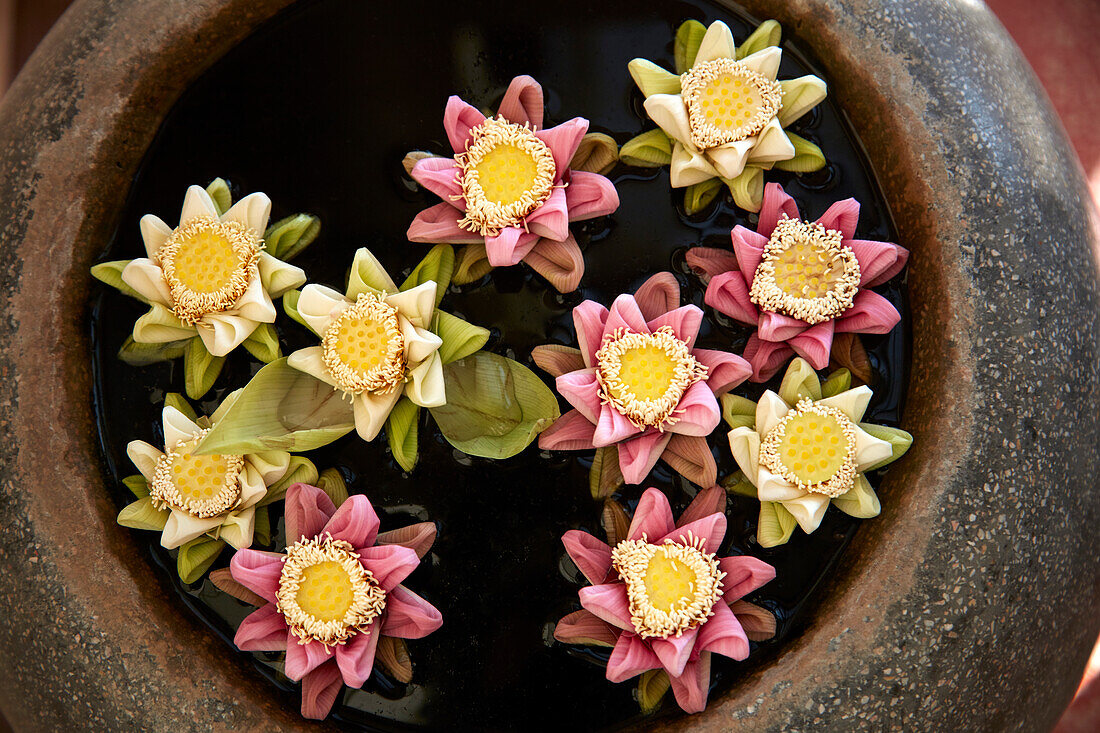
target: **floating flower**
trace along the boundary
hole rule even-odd
[[[775,631],[774,617],[765,610],[740,599],[776,577],[773,567],[751,556],[716,557],[726,532],[725,491],[717,486],[701,492],[676,523],[665,494],[651,487],[644,493],[627,530],[609,531],[609,545],[580,530],[570,530],[561,538],[570,557],[592,585],[579,591],[582,610],[568,615],[557,624],[554,637],[560,642],[614,647],[605,671],[608,680],[618,683],[651,670],[662,670],[667,674],[678,705],[689,714],[705,709],[710,681],[710,659],[713,652],[741,661],[749,655],[749,639],[768,639]]]
[[[786,543],[796,524],[809,534],[819,526],[830,502],[852,517],[869,518],[880,514],[880,501],[864,474],[894,461],[908,449],[913,437],[901,430],[861,422],[873,394],[869,386],[850,388],[850,377],[843,369],[823,386],[809,363],[796,358],[784,377],[779,394],[768,389],[756,404],[741,397],[724,397],[726,419],[734,428],[728,435],[733,456],[762,504],[757,535],[763,547]]]
[[[233,641],[243,651],[286,651],[284,672],[289,679],[302,682],[302,716],[322,720],[333,706],[342,685],[360,689],[370,677],[376,660],[385,649],[392,664],[394,640],[423,638],[443,624],[439,610],[400,583],[413,572],[434,541],[436,528],[430,521],[379,535],[379,519],[366,496],[352,495],[337,508],[328,495],[319,488],[298,482],[287,490],[285,522],[289,546],[281,553],[239,550],[230,561],[231,581],[221,574],[216,583],[232,595],[264,605],[243,620]]]
[[[824,80],[812,75],[781,82],[776,80],[783,53],[778,47],[781,30],[775,20],[764,24],[737,50],[728,25],[717,20],[706,29],[696,21],[688,21],[678,30],[676,42],[676,75],[645,59],[636,58],[628,65],[632,76],[645,97],[644,109],[661,130],[642,134],[622,147],[622,161],[648,167],[669,164],[671,185],[675,188],[694,187],[685,194],[689,214],[705,206],[723,182],[728,185],[738,205],[753,212],[759,209],[764,170],[776,167],[803,173],[821,168],[826,162],[817,146],[784,129],[822,101],[828,92]]]
[[[538,366],[555,375],[558,392],[574,407],[540,435],[539,448],[565,450],[617,447],[618,462],[626,483],[639,484],[660,458],[700,485],[714,484],[716,469],[706,438],[721,420],[717,397],[744,381],[751,371],[748,363],[734,354],[694,347],[703,313],[695,305],[680,306],[680,287],[672,273],[660,273],[650,278],[634,295],[619,295],[610,310],[593,301],[585,301],[573,310],[580,350],[551,345],[537,347],[532,354]]]
[[[525,261],[563,293],[575,290],[584,270],[584,260],[568,223],[610,214],[618,208],[619,200],[612,182],[598,173],[569,169],[590,123],[578,117],[555,127],[543,129],[543,90],[529,75],[513,78],[495,118],[486,116],[454,95],[448,100],[443,123],[455,157],[426,157],[417,161],[410,174],[418,182],[444,201],[419,213],[408,229],[408,238],[413,242],[474,244],[484,246],[489,265],[499,268]]]
[[[886,298],[868,289],[891,279],[904,268],[909,251],[895,244],[854,238],[861,205],[853,198],[834,203],[815,223],[800,221],[796,203],[777,183],[767,185],[756,233],[738,224],[731,232],[733,252],[703,247],[692,248],[687,254],[687,262],[708,281],[705,302],[727,316],[755,327],[743,354],[753,366],[752,382],[768,381],[794,353],[806,359],[817,370],[827,365],[835,333],[887,333],[900,321],[900,313]]]

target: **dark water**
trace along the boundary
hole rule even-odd
[[[416,0],[398,3],[321,0],[301,3],[272,22],[217,64],[185,94],[165,123],[138,174],[115,238],[104,245],[104,260],[143,256],[137,221],[150,211],[175,224],[186,185],[226,176],[238,195],[262,189],[275,201],[275,219],[303,209],[323,217],[323,236],[297,261],[314,281],[340,287],[355,248],[371,247],[398,280],[428,249],[405,241],[404,231],[416,212],[435,201],[409,187],[399,162],[408,149],[447,150],[441,121],[446,97],[455,92],[477,106],[496,105],[512,76],[529,72],[547,91],[548,125],[582,114],[621,143],[650,126],[641,113],[641,100],[625,68],[638,55],[671,67],[673,32],[687,18],[727,20],[740,41],[755,27],[740,15],[708,3],[562,0],[549,4],[517,3],[479,12],[467,4]],[[409,643],[415,666],[413,685],[399,685],[377,671],[364,690],[345,693],[334,716],[350,730],[450,729],[539,730],[614,728],[637,717],[632,684],[608,684],[594,655],[550,642],[554,622],[575,608],[579,577],[564,555],[559,538],[570,527],[599,533],[600,506],[587,493],[588,453],[542,454],[534,446],[516,458],[496,463],[455,454],[424,417],[420,465],[411,476],[402,474],[380,440],[368,445],[351,436],[309,456],[320,466],[343,470],[351,492],[366,492],[383,517],[383,530],[430,518],[441,528],[433,552],[406,583],[441,609],[446,623],[434,636]],[[702,306],[703,290],[682,264],[684,249],[697,243],[727,247],[733,224],[755,225],[755,218],[723,204],[690,219],[683,215],[665,172],[620,169],[613,173],[623,204],[615,216],[576,227],[588,265],[581,291],[562,297],[523,267],[495,271],[486,281],[450,291],[443,307],[494,330],[489,348],[528,363],[532,345],[573,339],[569,309],[587,297],[606,303],[663,269],[679,272],[686,299]],[[114,357],[142,309],[136,302],[103,287],[92,308],[96,401],[105,465],[120,508],[131,498],[115,479],[134,473],[124,449],[132,438],[161,443],[159,417],[164,391],[184,391],[180,362],[133,369]],[[754,543],[757,502],[732,496],[726,554],[751,553],[777,566],[779,576],[752,599],[778,614],[780,633],[741,663],[715,658],[712,697],[729,688],[803,628],[813,608],[815,590],[855,533],[856,522],[832,508],[812,538],[799,533],[784,547],[765,551]],[[889,215],[856,140],[830,99],[793,128],[822,146],[831,163],[825,171],[803,178],[771,172],[797,200],[805,217],[818,216],[832,201],[853,195],[863,203],[859,237],[896,240]],[[234,627],[250,609],[203,583],[184,588],[154,533],[139,533],[151,560],[189,608],[226,642],[225,654],[246,659],[297,707],[297,692],[269,663],[274,655],[243,655],[230,645]],[[893,425],[898,420],[908,361],[907,319],[889,336],[864,338],[876,372],[871,419]],[[700,345],[740,351],[748,332],[707,310]],[[210,412],[227,391],[243,385],[259,365],[239,349],[201,409]],[[696,490],[660,463],[647,483],[664,489],[679,512]],[[815,71],[811,57],[787,43],[780,78],[791,78]],[[303,329],[281,316],[284,353],[314,342]],[[721,430],[711,438],[722,476],[735,469]],[[882,290],[904,311],[904,284],[896,282]],[[619,497],[631,506],[642,493],[636,486]],[[661,715],[678,715],[670,696]],[[741,388],[737,393],[755,397],[761,389]]]

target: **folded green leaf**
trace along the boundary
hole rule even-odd
[[[470,455],[499,459],[508,458],[519,453],[560,416],[557,398],[533,372],[518,362],[489,352],[480,351],[444,366],[444,376],[447,392],[447,405],[429,409],[444,436],[453,446]]]
[[[184,583],[189,584],[196,582],[211,566],[226,545],[224,541],[206,536],[202,536],[180,546],[177,556],[177,569],[179,576]]]
[[[745,427],[751,428],[755,426],[756,403],[749,399],[732,394],[726,393],[720,397],[723,418],[730,428]]]
[[[876,438],[889,442],[892,449],[891,456],[865,469],[867,471],[875,470],[895,461],[907,452],[913,441],[912,435],[902,429],[867,423],[860,423],[859,427]]]
[[[171,309],[159,303],[151,303],[149,311],[142,315],[135,323],[132,335],[137,343],[155,344],[186,340],[195,336],[196,328],[192,326],[187,326],[180,321]]]
[[[687,20],[677,30],[674,43],[674,60],[677,74],[682,74],[690,69],[694,65],[697,54],[707,30],[705,25],[696,20]]]
[[[436,310],[430,330],[441,338],[443,342],[439,349],[440,357],[444,365],[466,357],[480,350],[486,343],[490,335],[489,331],[443,311]]]
[[[700,183],[690,185],[684,191],[684,205],[687,215],[693,215],[703,210],[715,200],[722,187],[722,180],[718,178],[712,178]]]
[[[615,140],[608,135],[596,132],[591,132],[584,135],[570,164],[570,169],[601,174],[605,174],[614,168],[618,161],[619,148]]]
[[[219,216],[225,214],[231,207],[233,202],[231,192],[227,183],[223,178],[219,177],[213,180],[206,188],[206,192],[209,194],[215,205]]]
[[[452,246],[448,244],[440,244],[434,246],[424,258],[418,263],[409,276],[399,288],[402,292],[418,286],[433,280],[437,285],[435,305],[438,306],[450,284],[455,265],[455,254]]]
[[[126,506],[117,516],[117,523],[130,528],[153,531],[162,531],[170,515],[169,510],[156,508],[151,498],[146,496]]]
[[[761,502],[758,520],[757,538],[762,547],[774,547],[785,543],[789,540],[797,526],[797,521],[791,513],[778,502]]]
[[[128,285],[122,280],[121,273],[132,260],[120,260],[101,263],[91,267],[91,273],[95,278],[108,285],[117,289],[124,294],[137,299],[145,303],[149,302],[146,298]]]
[[[183,356],[188,340],[149,344],[136,342],[129,336],[118,352],[118,357],[127,364],[134,366],[145,366],[150,364],[173,360]]]
[[[326,493],[333,502],[338,509],[349,497],[345,481],[343,475],[336,469],[330,468],[322,471],[318,479],[316,486]]]
[[[201,454],[243,454],[266,450],[307,451],[329,444],[355,428],[352,405],[329,385],[289,366],[285,357],[263,367],[243,389],[242,393],[206,436],[197,452]]]
[[[764,186],[764,177],[762,168],[755,166],[748,166],[735,179],[723,179],[730,191],[737,206],[747,211],[758,212],[762,205]]]
[[[825,166],[826,162],[825,156],[817,145],[789,131],[784,131],[795,148],[795,157],[789,160],[775,162],[774,166],[778,169],[798,173],[807,173],[819,170]]]
[[[641,58],[636,58],[628,63],[629,73],[645,97],[657,94],[679,94],[681,90],[680,77],[652,62]]]
[[[729,494],[730,493],[754,499],[758,499],[758,493],[756,487],[745,477],[744,473],[740,471],[736,472],[722,479],[721,484]]]
[[[601,524],[605,532],[608,545],[613,547],[622,541],[628,539],[630,520],[621,504],[614,500],[605,500],[601,517]]]
[[[667,134],[658,128],[641,134],[626,142],[621,148],[619,154],[620,161],[627,165],[649,168],[655,168],[670,164],[672,157],[672,143]]]
[[[254,544],[266,545],[270,543],[271,539],[271,528],[269,506],[257,506],[254,511],[254,527],[253,540]]]
[[[174,392],[170,392],[165,395],[164,404],[165,407],[171,406],[186,416],[193,421],[199,420],[199,417],[187,399],[181,394]]]
[[[780,385],[778,392],[779,396],[789,405],[794,406],[802,398],[809,398],[816,401],[822,399],[822,389],[819,377],[807,361],[801,358],[795,358],[788,367]]]
[[[832,503],[845,513],[856,518],[866,519],[878,516],[881,510],[880,502],[876,494],[863,474],[857,474],[852,488],[840,496],[833,499]]]
[[[361,248],[356,251],[349,273],[346,297],[353,301],[357,299],[358,295],[370,292],[377,293],[385,292],[392,293],[397,291],[397,286],[375,256],[365,248]]]
[[[778,120],[783,127],[787,127],[827,97],[827,85],[823,80],[813,75],[808,75],[796,79],[784,80],[779,83],[782,89],[782,106],[777,116]]]
[[[150,492],[148,482],[141,474],[135,474],[122,479],[123,484],[134,494],[136,498],[141,499],[149,496]]]
[[[657,710],[671,686],[668,674],[662,669],[646,671],[640,675],[637,690],[637,698],[642,714],[649,714]]]
[[[274,257],[285,262],[292,260],[314,241],[320,233],[321,223],[319,218],[309,214],[299,213],[283,219],[270,226],[264,236],[266,251]]]
[[[267,493],[259,502],[257,506],[265,506],[283,499],[288,488],[295,483],[301,483],[316,485],[319,475],[316,466],[308,459],[301,456],[291,456],[286,473],[280,480],[270,486]]]
[[[618,450],[616,446],[605,446],[596,449],[592,465],[589,472],[589,484],[592,497],[597,500],[605,499],[623,485],[625,481],[619,465]]]
[[[184,370],[186,393],[191,399],[198,400],[209,391],[220,374],[225,362],[225,357],[216,357],[208,352],[201,338],[195,337],[188,342],[184,354]]]
[[[278,336],[273,324],[267,323],[260,323],[257,327],[243,343],[244,348],[257,359],[265,363],[270,363],[281,356],[280,346]]]
[[[821,387],[823,398],[831,397],[846,391],[850,389],[852,381],[850,371],[844,368],[840,368],[831,373]]]
[[[411,175],[417,163],[422,160],[432,158],[436,158],[440,156],[430,152],[416,150],[418,151],[411,151],[402,159],[402,165],[407,174]]]
[[[782,35],[781,25],[776,20],[767,20],[759,26],[741,45],[737,50],[736,59],[740,60],[752,54],[771,46],[779,46]]]
[[[485,244],[469,244],[462,247],[457,254],[455,268],[452,281],[455,285],[464,285],[480,279],[490,272],[493,268],[488,261]]]
[[[404,471],[411,472],[416,465],[418,454],[418,427],[420,407],[414,403],[406,396],[402,396],[395,405],[386,422],[386,435],[394,458]]]

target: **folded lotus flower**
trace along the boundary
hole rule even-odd
[[[238,550],[230,562],[231,585],[224,589],[239,597],[250,597],[265,604],[242,621],[233,641],[243,651],[286,651],[284,674],[293,681],[302,681],[302,716],[322,720],[332,708],[342,685],[360,689],[371,676],[378,651],[394,639],[418,639],[441,627],[443,617],[433,605],[400,584],[415,569],[435,538],[435,525],[429,522],[379,535],[379,519],[366,496],[352,495],[338,509],[326,493],[316,487],[299,483],[287,490],[285,522],[289,545],[283,553]],[[227,582],[222,576],[219,588]]]
[[[818,370],[828,365],[834,333],[886,334],[900,321],[900,313],[887,299],[868,288],[887,282],[904,268],[909,250],[892,243],[855,239],[860,207],[855,198],[836,202],[813,223],[800,220],[796,202],[777,183],[767,184],[756,233],[738,224],[731,232],[733,252],[701,247],[689,249],[686,261],[707,281],[705,303],[731,318],[756,327],[743,352],[753,368],[752,382],[767,381],[796,353]]]
[[[563,643],[613,646],[605,674],[608,680],[618,683],[654,669],[666,671],[678,705],[689,714],[705,709],[709,690],[711,654],[719,654],[741,661],[749,655],[749,639],[769,638],[775,631],[774,618],[768,612],[741,599],[776,577],[774,567],[750,556],[716,557],[726,532],[725,491],[719,486],[701,492],[676,523],[666,496],[654,487],[644,492],[625,536],[608,545],[580,529],[567,532],[561,538],[570,556],[591,585],[580,590],[579,597],[583,610],[570,614],[557,623],[555,638]]]
[[[714,483],[713,460],[706,438],[721,420],[717,397],[744,381],[751,371],[747,361],[731,353],[694,347],[703,314],[695,305],[680,306],[680,287],[672,273],[657,273],[632,295],[619,295],[610,310],[593,301],[585,301],[574,309],[574,321],[580,349],[568,349],[558,346],[541,346],[532,351],[538,366],[555,375],[558,392],[574,407],[538,437],[540,449],[577,450],[616,446],[620,468],[626,483],[639,484],[668,450],[683,458],[686,454],[712,474],[704,484]],[[666,461],[679,471],[683,462],[669,456]]]
[[[411,171],[412,178],[441,198],[442,202],[419,213],[410,226],[407,237],[413,242],[483,244],[490,266],[512,266],[524,260],[562,292],[575,290],[585,268],[580,249],[569,229],[569,223],[610,214],[618,208],[619,200],[612,182],[597,173],[569,169],[588,127],[588,121],[580,117],[543,130],[543,94],[541,86],[528,75],[513,78],[495,118],[486,116],[454,95],[448,101],[443,122],[454,157],[426,157],[417,161]]]
[[[797,358],[786,373],[779,393],[767,390],[756,404],[742,398],[730,398],[726,407],[727,419],[737,425],[728,435],[732,454],[762,504],[757,536],[763,547],[786,543],[796,523],[808,534],[818,528],[830,503],[855,518],[870,518],[880,514],[880,502],[864,473],[881,467],[897,459],[908,449],[913,437],[901,430],[861,422],[873,394],[867,385],[840,391],[824,390],[810,364]]]

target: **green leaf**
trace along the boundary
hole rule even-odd
[[[724,478],[721,483],[728,493],[730,493],[754,499],[758,499],[758,493],[756,487],[745,477],[744,473],[740,471],[736,472]]]
[[[751,428],[755,426],[756,403],[749,399],[728,393],[720,397],[723,418],[730,428],[745,427]]]
[[[436,310],[433,319],[430,330],[441,338],[442,343],[439,349],[440,357],[444,365],[466,357],[480,350],[486,343],[490,335],[488,330],[471,324],[464,320],[443,311]]]
[[[298,312],[297,305],[301,295],[301,290],[291,290],[282,295],[282,302],[284,310],[289,317],[315,334],[319,336]]]
[[[640,675],[637,690],[637,699],[642,713],[647,715],[656,711],[670,688],[670,680],[668,674],[662,669],[648,670]]]
[[[386,421],[386,435],[394,458],[404,471],[411,472],[417,463],[418,453],[418,426],[420,407],[414,403],[406,396],[402,396],[395,405]]]
[[[771,46],[779,46],[782,35],[781,25],[776,20],[768,20],[761,24],[741,45],[737,50],[736,59],[740,60],[752,54]]]
[[[170,515],[170,511],[166,509],[158,509],[151,498],[146,496],[126,506],[117,516],[117,524],[136,529],[155,531],[162,531]]]
[[[270,486],[266,495],[258,502],[258,506],[265,506],[283,499],[288,488],[295,483],[301,483],[316,485],[319,475],[316,466],[309,459],[299,456],[291,456],[286,473],[281,479]]]
[[[569,169],[601,174],[605,174],[611,171],[618,162],[618,143],[611,137],[603,133],[591,132],[584,135],[569,165]]]
[[[175,392],[170,392],[165,395],[164,406],[171,406],[186,416],[193,421],[197,421],[199,417],[191,405],[183,395]]]
[[[859,427],[876,438],[889,442],[892,449],[891,456],[875,464],[864,469],[864,471],[875,470],[895,461],[907,452],[913,441],[912,435],[902,429],[867,423],[860,423]]]
[[[370,292],[377,293],[383,292],[392,293],[397,291],[397,287],[376,257],[367,248],[361,248],[356,251],[349,274],[348,285],[345,296],[352,300],[356,300],[359,294]]]
[[[344,399],[342,393],[323,382],[288,365],[285,357],[263,367],[250,381],[230,408],[205,437],[197,452],[201,454],[237,455],[268,450],[303,452],[329,444],[355,428],[352,405]]]
[[[403,292],[430,281],[435,281],[437,285],[435,304],[437,308],[450,284],[455,265],[455,257],[453,247],[448,244],[440,244],[434,246],[413,270],[399,289]]]
[[[679,75],[674,74],[652,62],[641,58],[636,58],[628,63],[629,73],[645,97],[657,94],[679,94],[681,90],[681,84]]]
[[[485,244],[468,244],[461,248],[456,257],[456,263],[452,281],[456,285],[464,285],[480,279],[490,272],[493,268],[488,261]]]
[[[280,346],[278,336],[273,324],[269,323],[260,323],[257,327],[243,343],[244,348],[257,359],[265,363],[269,363],[281,357]]]
[[[764,172],[762,168],[755,166],[747,166],[735,179],[723,179],[730,191],[737,206],[747,211],[758,213],[762,205],[764,186]]]
[[[162,343],[156,343],[148,344],[135,342],[132,337],[128,337],[118,352],[118,357],[127,364],[134,366],[143,366],[179,358],[184,355],[187,340]]]
[[[132,260],[107,261],[96,265],[91,268],[92,276],[104,283],[117,289],[124,294],[137,299],[145,303],[149,302],[146,298],[128,285],[122,280],[121,273]]]
[[[785,130],[784,132],[795,148],[795,157],[789,160],[774,162],[774,168],[799,173],[807,173],[819,170],[825,166],[826,160],[820,148],[815,144],[791,132]]]
[[[319,218],[310,214],[298,213],[283,219],[268,227],[264,237],[266,251],[274,257],[285,262],[290,261],[299,254],[315,240],[321,231],[321,222]]]
[[[696,20],[687,20],[677,30],[674,43],[674,54],[675,66],[677,74],[682,74],[687,71],[693,66],[700,47],[707,30],[703,24]]]
[[[254,513],[254,529],[253,540],[255,544],[268,545],[271,540],[271,527],[269,506],[256,506]]]
[[[184,370],[186,393],[191,399],[198,400],[209,391],[220,374],[225,362],[225,357],[216,357],[208,352],[201,338],[196,337],[187,342],[184,354]]]
[[[844,368],[841,368],[831,373],[821,387],[823,398],[831,397],[841,393],[850,389],[852,380],[850,371]]]
[[[815,401],[822,399],[822,390],[820,380],[817,374],[808,362],[798,356],[790,364],[783,378],[778,391],[779,396],[790,406],[796,405],[799,399],[807,397]]]
[[[617,445],[596,448],[592,465],[589,472],[589,484],[592,497],[597,500],[605,499],[623,485],[625,481],[620,468]]]
[[[343,476],[339,471],[333,468],[329,468],[321,472],[320,476],[317,482],[316,486],[326,493],[333,502],[337,509],[347,500],[349,496]]]
[[[147,479],[140,474],[136,474],[125,477],[121,482],[134,494],[136,498],[141,499],[148,497],[150,493]]]
[[[149,310],[136,321],[131,335],[138,343],[151,344],[156,344],[187,340],[195,336],[196,328],[192,326],[187,326],[177,318],[173,310],[159,303],[151,303]]]
[[[177,569],[179,576],[184,583],[189,584],[196,582],[211,566],[226,545],[223,540],[212,538],[204,535],[180,546],[177,556]]]
[[[627,165],[648,168],[655,168],[670,164],[672,157],[672,143],[667,134],[658,128],[641,134],[628,141],[621,147],[619,155],[620,161]]]
[[[826,98],[827,94],[827,85],[823,80],[813,75],[808,75],[795,79],[781,81],[782,97],[781,109],[777,115],[777,119],[783,127],[787,127],[801,117],[807,112]]]
[[[210,196],[214,203],[219,216],[225,214],[231,207],[233,202],[231,192],[227,183],[223,178],[217,177],[206,187],[206,191]]]
[[[757,538],[762,547],[774,547],[785,543],[789,540],[797,526],[797,519],[778,502],[761,502],[761,506],[758,521]]]
[[[712,178],[700,183],[690,185],[685,189],[684,198],[684,205],[686,213],[690,215],[696,214],[706,208],[716,198],[722,187],[722,180],[718,178]]]
[[[553,392],[529,369],[515,361],[492,353],[482,351],[444,366],[448,404],[429,409],[444,436],[453,446],[470,455],[499,459],[508,458],[519,453],[560,416],[557,400]]]
[[[856,475],[853,487],[840,496],[832,499],[832,503],[845,513],[856,518],[865,519],[878,516],[881,510],[880,501],[864,475],[861,473]]]

